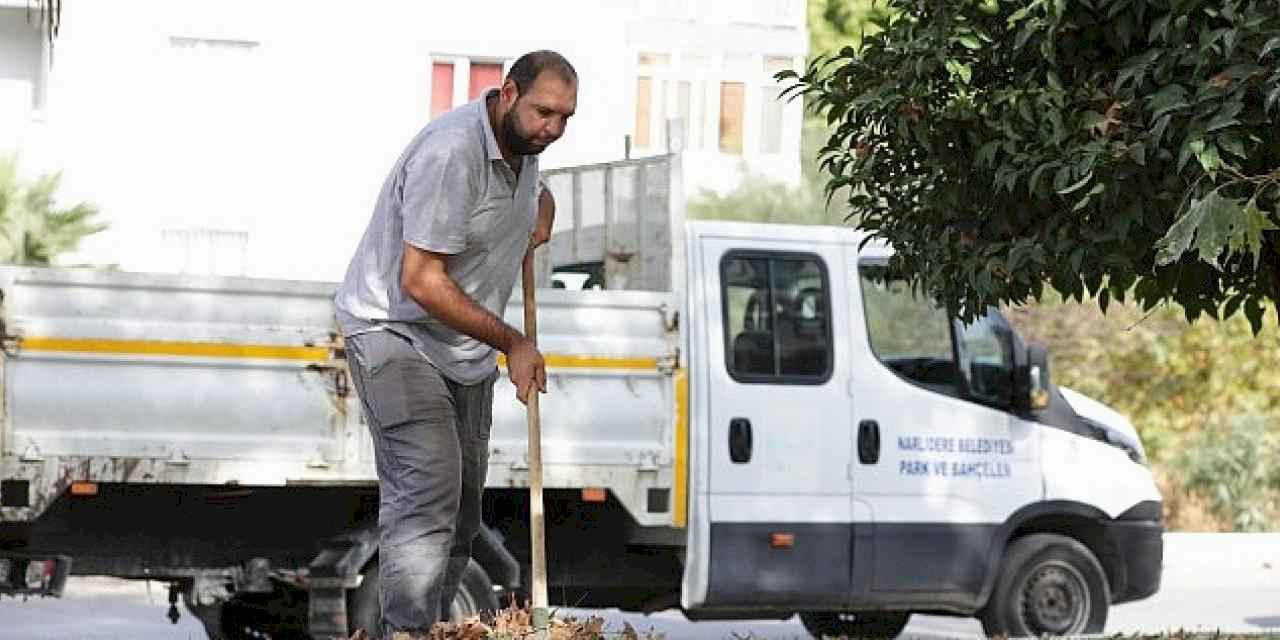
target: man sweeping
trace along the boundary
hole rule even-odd
[[[372,216],[335,297],[338,321],[344,336],[352,378],[363,405],[373,442],[380,493],[380,598],[383,629],[368,631],[392,638],[424,638],[432,625],[447,615],[479,529],[498,352],[503,353],[519,400],[526,403],[531,393],[545,392],[545,366],[532,340],[501,320],[526,252],[549,239],[554,204],[539,182],[538,154],[562,136],[577,104],[577,72],[563,56],[551,51],[535,51],[518,58],[500,88],[431,121],[408,145],[383,185]]]

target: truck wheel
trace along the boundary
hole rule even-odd
[[[1109,585],[1102,568],[1093,553],[1077,540],[1054,534],[1034,534],[1015,540],[1007,549],[995,587],[986,606],[978,615],[988,636],[1014,636],[1073,635],[1103,632],[1110,601]]]
[[[874,638],[878,639],[893,638],[899,635],[905,627],[910,616],[909,612],[804,612],[800,614],[802,623],[810,634],[819,639],[828,637],[853,639],[862,638]]]
[[[449,622],[458,622],[466,618],[494,613],[500,606],[492,582],[482,567],[472,558],[466,567],[448,614]],[[348,593],[347,602],[349,630],[353,634],[358,628],[373,632],[381,629],[382,624],[378,590],[379,563],[376,557],[362,572],[363,578],[359,587]]]

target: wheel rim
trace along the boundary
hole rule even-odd
[[[1027,578],[1022,591],[1022,615],[1028,629],[1036,634],[1050,634],[1059,635],[1079,633],[1085,628],[1091,612],[1091,605],[1087,583],[1084,577],[1075,567],[1060,561],[1051,561],[1038,565]]]

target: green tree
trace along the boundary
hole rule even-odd
[[[16,156],[0,157],[0,263],[32,265],[49,265],[58,254],[75,250],[82,238],[104,230],[108,225],[94,221],[99,211],[90,204],[81,203],[65,208],[56,205],[55,195],[60,183],[60,174],[47,174],[29,182],[20,181]]]
[[[1190,321],[1202,315],[1225,319],[1242,310],[1256,333],[1267,308],[1280,298],[1280,4],[1267,0],[933,0],[883,0],[869,18],[881,32],[812,63],[803,74],[785,74],[832,127],[820,154],[828,188],[846,188],[860,227],[891,242],[897,251],[891,266],[966,316],[990,304],[1019,304],[1042,297],[1047,286],[1079,300],[1092,295],[1104,310],[1113,299],[1135,298],[1145,309],[1175,301]]]
[[[883,0],[807,0],[807,25],[810,35],[810,45],[811,57],[819,55],[824,52],[837,52],[847,46],[857,46],[865,34],[874,34],[879,30],[871,18],[876,17],[883,18],[885,9]]]
[[[1185,485],[1208,497],[1210,509],[1237,531],[1266,531],[1275,528],[1275,519],[1280,513],[1280,475],[1273,463],[1280,450],[1280,439],[1273,428],[1274,419],[1257,415],[1246,415],[1212,425],[1191,438],[1179,457],[1179,463],[1185,470]]]

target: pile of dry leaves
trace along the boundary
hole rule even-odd
[[[432,640],[532,640],[538,636],[532,624],[530,609],[512,605],[498,612],[488,624],[477,616],[455,623],[440,623],[434,626],[427,637]],[[665,640],[665,635],[651,631],[641,634],[627,622],[620,631],[606,629],[604,620],[594,616],[581,621],[571,617],[557,618],[554,612],[545,636],[545,640]],[[358,632],[351,640],[363,640],[367,637]]]

